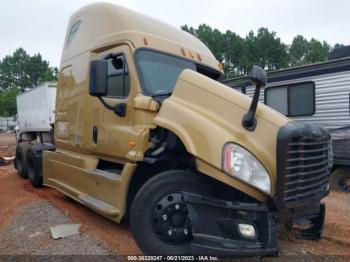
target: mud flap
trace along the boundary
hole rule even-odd
[[[306,229],[296,229],[296,233],[298,238],[306,239],[311,240],[320,240],[323,229],[325,217],[325,212],[326,208],[324,203],[321,203],[319,209],[319,213],[305,217],[308,221],[310,223],[310,227]],[[298,223],[297,219],[293,222],[298,225]]]

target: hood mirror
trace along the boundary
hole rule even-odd
[[[245,129],[249,131],[254,131],[256,127],[257,121],[256,123],[255,115],[257,107],[257,105],[259,101],[260,89],[265,87],[267,83],[267,75],[264,69],[258,66],[254,65],[253,66],[250,75],[251,81],[255,88],[254,94],[249,110],[244,116],[242,120],[242,124]]]

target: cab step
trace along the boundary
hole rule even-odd
[[[111,205],[96,198],[92,196],[88,195],[79,195],[78,198],[79,200],[89,207],[99,212],[109,216],[117,216],[120,212],[120,210]]]
[[[122,170],[116,169],[110,170],[92,169],[85,169],[85,171],[86,173],[98,176],[101,176],[108,179],[113,180],[119,181],[121,176]]]

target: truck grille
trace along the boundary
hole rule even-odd
[[[314,125],[288,124],[281,137],[279,136],[277,148],[278,148],[277,170],[278,174],[277,181],[277,194],[279,206],[290,208],[316,200],[320,199],[328,193],[329,189],[330,166],[329,165],[329,153],[328,149],[330,137],[327,130]]]

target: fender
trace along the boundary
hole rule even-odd
[[[228,142],[234,142],[244,147],[255,155],[269,172],[273,186],[272,195],[275,191],[276,169],[275,163],[276,155],[276,143],[278,128],[291,121],[277,112],[260,103],[256,112],[257,126],[253,133],[243,128],[241,124],[243,116],[249,109],[251,98],[196,72],[187,69],[181,73],[171,96],[162,103],[159,113],[154,119],[154,123],[175,133],[181,140],[189,153],[195,156],[199,171],[216,178],[239,189],[252,195],[259,195],[259,191],[244,183],[225,174],[221,171],[223,146]],[[260,200],[264,198],[262,192]]]

